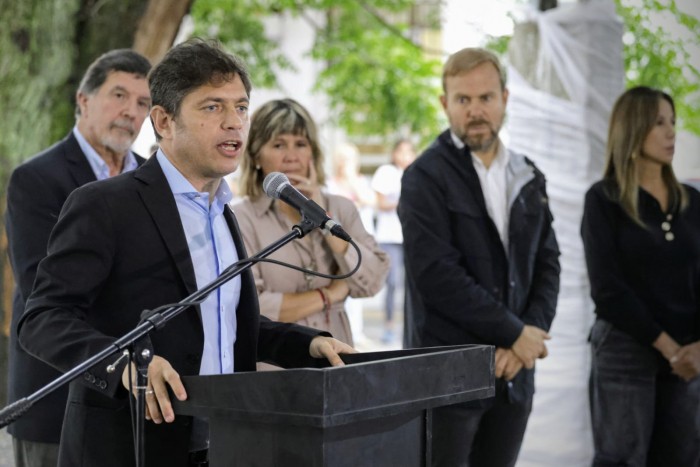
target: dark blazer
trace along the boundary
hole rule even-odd
[[[136,171],[82,187],[71,194],[65,205],[49,243],[48,257],[40,264],[34,289],[19,327],[20,343],[30,353],[64,371],[71,368],[110,345],[114,338],[123,335],[137,324],[142,310],[178,301],[196,290],[196,280],[184,231],[173,195],[157,159],[152,158]],[[64,467],[121,467],[134,465],[132,433],[127,392],[120,381],[123,366],[112,374],[106,373],[106,362],[98,365],[71,384],[60,449],[60,465]],[[242,289],[237,314],[237,334],[234,349],[235,371],[254,371],[256,359],[271,360],[282,366],[310,363],[308,353],[310,341],[319,332],[289,324],[275,323],[260,317],[252,274],[248,271],[242,274]],[[190,308],[150,336],[156,354],[166,358],[181,375],[198,375],[204,340],[199,308]],[[185,466],[191,430],[191,417],[178,416],[174,423],[158,425],[146,422],[146,464],[150,466]],[[227,207],[225,214],[240,258],[246,255],[234,217]]]
[[[8,387],[8,399],[12,402],[29,395],[58,377],[60,373],[53,368],[29,355],[19,345],[16,334],[16,325],[25,308],[25,303],[31,292],[39,262],[45,257],[49,236],[57,220],[63,204],[73,190],[96,179],[92,168],[71,131],[64,139],[18,166],[13,172],[8,185],[5,224],[9,245],[9,254],[16,285],[13,296],[12,325],[10,336],[10,349]],[[16,438],[35,442],[54,443],[59,442],[68,391],[66,386],[51,394],[33,406],[24,416],[8,427],[8,431]],[[138,164],[146,160],[137,156]]]
[[[488,213],[479,180],[468,149],[458,150],[447,130],[404,173],[398,210],[404,235],[405,265],[410,297],[409,326],[412,332],[411,346],[425,346],[467,344],[487,344],[509,348],[519,336],[525,323],[548,330],[554,317],[559,286],[559,250],[551,224],[552,220],[545,188],[545,177],[523,156],[512,154],[508,169],[514,184],[510,187],[509,242],[507,255],[494,223]],[[531,371],[522,370],[514,382],[524,396],[535,390]]]

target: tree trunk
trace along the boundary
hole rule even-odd
[[[4,228],[0,232],[0,260],[0,305],[4,311],[0,316],[0,322],[2,326],[0,330],[0,375],[7,375],[8,371],[7,349],[9,348],[9,336],[11,320],[12,300],[12,289],[14,284],[7,254],[7,238]],[[7,399],[7,384],[0,384],[0,406],[5,406]],[[0,196],[0,219],[4,218],[4,214],[6,203],[6,195]],[[0,381],[6,382],[8,378],[6,377]]]
[[[183,18],[190,8],[194,0],[172,0],[168,2],[158,1],[151,1],[139,24],[134,41],[133,48],[144,55],[155,65],[161,59],[174,42]]]
[[[74,124],[75,93],[80,80],[88,65],[101,54],[111,49],[132,47],[139,24],[151,24],[148,20],[141,21],[146,11],[159,11],[169,4],[168,15],[157,20],[162,23],[160,28],[148,28],[138,33],[143,44],[159,43],[158,53],[171,45],[174,33],[164,34],[165,30],[176,31],[192,0],[167,2],[158,0],[0,0],[0,96],[0,108],[3,112],[0,129],[0,193],[5,193],[10,171],[20,162],[62,138]],[[4,315],[1,323],[8,323],[11,310],[9,295],[12,289],[6,245],[0,245],[0,299]],[[6,339],[8,329],[3,325],[0,343],[0,375],[6,375],[7,348]],[[5,404],[5,382],[0,384],[0,405]],[[149,37],[150,33],[158,35],[155,39]],[[4,235],[4,221],[0,227]],[[3,196],[2,204],[4,213],[5,200]]]

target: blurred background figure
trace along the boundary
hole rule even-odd
[[[298,323],[330,332],[338,339],[352,345],[353,337],[344,305],[347,297],[369,297],[379,291],[389,269],[388,258],[364,227],[355,204],[347,198],[322,191],[325,180],[323,158],[318,139],[316,126],[306,109],[292,99],[282,99],[268,102],[258,109],[252,117],[247,147],[240,171],[241,194],[245,197],[232,206],[238,220],[248,253],[254,254],[286,234],[301,220],[300,213],[288,204],[266,196],[262,188],[263,179],[272,172],[283,172],[298,190],[318,204],[340,223],[358,245],[362,254],[362,266],[353,276],[342,280],[332,280],[288,269],[269,263],[257,263],[253,269],[262,314],[273,320]],[[346,242],[316,229],[302,238],[296,240],[274,253],[269,258],[327,274],[343,274],[354,268],[358,259],[357,252]]]
[[[146,160],[130,150],[149,111],[151,100],[146,76],[152,66],[145,57],[129,49],[116,49],[101,55],[87,69],[76,92],[75,125],[65,138],[26,161],[13,171],[7,191],[7,209],[5,224],[9,246],[9,255],[16,285],[13,296],[12,319],[9,360],[8,389],[9,402],[14,402],[35,392],[60,376],[59,371],[27,353],[18,343],[16,330],[35,280],[39,263],[46,255],[49,238],[64,203],[73,190],[90,182],[101,180],[135,169]],[[9,427],[8,432],[12,434],[16,467],[55,467],[58,462],[59,445],[69,387],[65,385],[38,402],[21,418]]]
[[[329,193],[346,197],[354,202],[359,212],[363,224],[368,233],[374,234],[374,222],[376,197],[371,187],[369,178],[360,172],[360,152],[356,145],[349,143],[340,143],[333,153],[332,175],[327,181],[327,189]],[[346,311],[350,322],[355,347],[362,347],[367,338],[364,332],[363,305],[364,299],[348,297],[345,304]]]
[[[672,168],[675,146],[675,105],[669,94],[647,87],[635,87],[622,94],[613,108],[608,134],[607,159],[603,179],[592,186],[586,195],[581,230],[596,316],[590,336],[592,351],[590,398],[595,455],[592,465],[700,466],[700,428],[698,421],[700,402],[700,311],[698,295],[700,288],[700,192],[678,182]]]
[[[382,342],[387,344],[393,342],[399,334],[395,328],[394,315],[397,295],[402,297],[405,289],[404,284],[403,239],[401,224],[396,211],[401,191],[401,180],[404,171],[416,158],[415,148],[409,139],[404,138],[399,140],[394,144],[391,154],[391,162],[381,166],[377,169],[372,179],[371,186],[376,194],[376,216],[375,237],[381,248],[389,254],[390,260],[390,268],[386,283],[384,308],[385,312],[384,332],[382,336]]]
[[[360,153],[356,145],[349,143],[342,143],[335,148],[332,169],[332,175],[327,181],[327,188],[329,193],[340,195],[352,200],[358,208],[364,227],[369,233],[374,234],[374,219],[376,199],[367,176],[363,175],[360,170]]]

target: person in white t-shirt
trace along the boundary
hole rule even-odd
[[[370,234],[374,235],[374,206],[376,202],[376,196],[370,185],[370,178],[360,172],[360,153],[358,147],[351,143],[341,143],[335,149],[333,155],[333,169],[326,181],[326,188],[329,193],[343,196],[352,200],[357,208],[365,230]],[[368,339],[364,332],[363,302],[368,298],[355,298],[348,296],[345,301],[345,308],[350,323],[354,346],[360,348]]]
[[[403,290],[403,240],[401,224],[396,211],[401,190],[401,180],[404,170],[416,159],[416,153],[412,142],[407,139],[400,139],[394,145],[391,155],[391,163],[380,166],[376,171],[372,179],[371,186],[377,195],[375,237],[381,248],[389,254],[391,265],[386,281],[385,310],[385,328],[382,340],[385,344],[394,341],[395,333],[393,319],[396,293]]]

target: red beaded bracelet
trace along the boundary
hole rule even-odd
[[[321,296],[323,303],[323,311],[326,317],[326,323],[329,324],[330,322],[329,311],[330,313],[331,303],[329,297],[329,289],[325,288],[318,288],[316,289]]]

